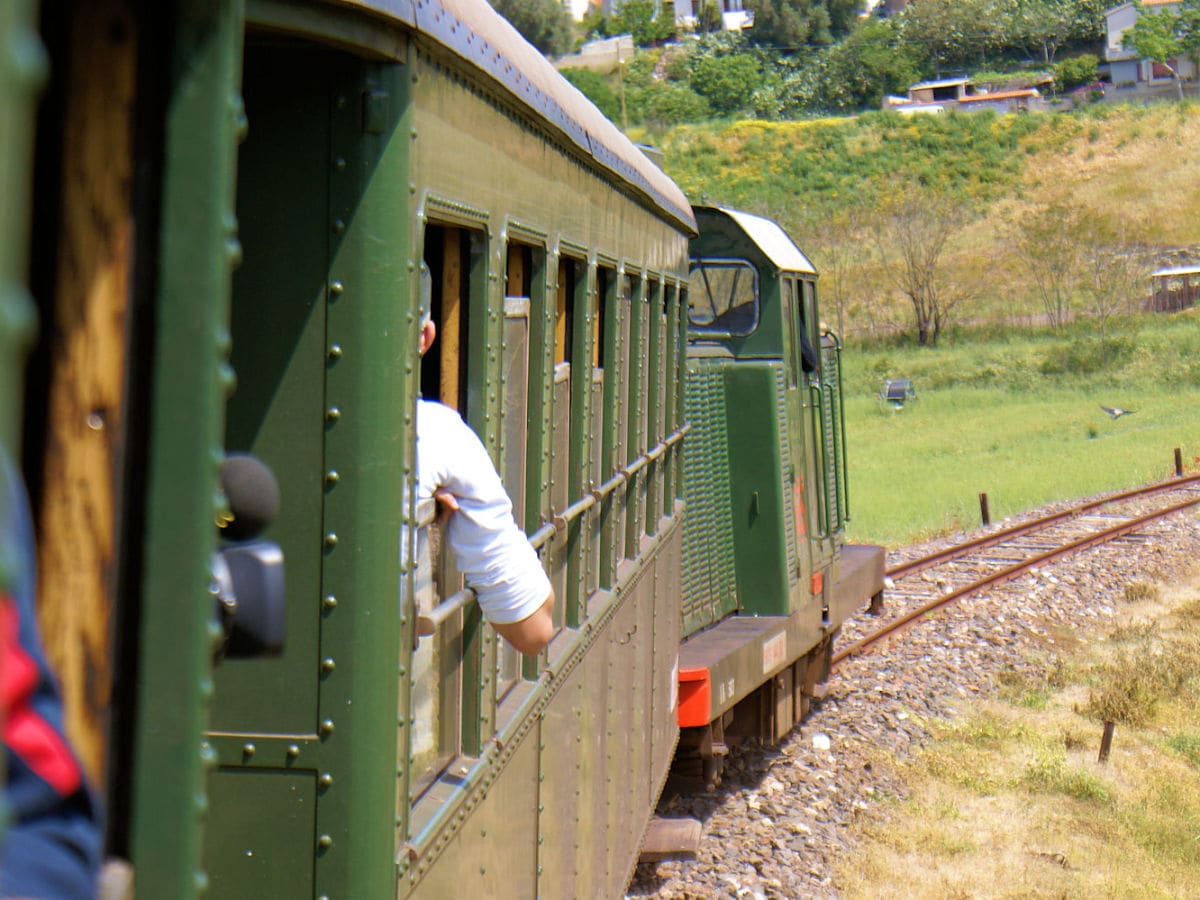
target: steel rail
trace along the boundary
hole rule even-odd
[[[973,551],[987,548],[1061,521],[1077,517],[1102,506],[1120,501],[1153,494],[1200,482],[1200,474],[1193,474],[1128,490],[1096,500],[1089,501],[1043,517],[993,532],[984,536],[898,565],[886,571],[888,577],[894,579],[919,572],[932,567],[964,556]]]
[[[927,602],[892,621],[832,656],[831,665],[835,666],[842,661],[861,652],[883,638],[900,630],[925,614],[989,587],[998,586],[1022,574],[1034,566],[1102,544],[1136,530],[1146,524],[1200,504],[1200,497],[1196,497],[1095,533],[1034,556],[985,577],[975,582]],[[1154,493],[1142,488],[1141,493]],[[1138,492],[1126,492],[1135,497]],[[1046,518],[1055,521],[1055,516]]]

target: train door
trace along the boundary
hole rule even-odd
[[[787,461],[789,470],[785,475],[785,488],[791,492],[791,516],[785,524],[789,529],[789,548],[792,559],[791,581],[793,597],[798,596],[795,585],[799,582],[799,602],[808,597],[809,578],[814,570],[809,536],[812,525],[810,515],[812,475],[810,470],[815,448],[811,432],[806,426],[809,419],[805,412],[809,402],[809,378],[806,368],[804,351],[806,343],[803,328],[801,282],[794,276],[784,275],[781,285],[782,312],[784,323],[784,338],[787,426],[790,457]]]
[[[280,513],[265,533],[284,552],[287,602],[286,645],[279,658],[223,661],[217,668],[209,743],[218,763],[211,779],[209,819],[221,825],[208,830],[203,854],[214,894],[223,898],[387,896],[394,891],[395,803],[407,772],[397,773],[397,749],[407,720],[397,686],[398,653],[413,624],[399,618],[401,491],[412,465],[408,375],[417,280],[405,250],[412,246],[408,217],[398,213],[408,202],[407,77],[402,63],[362,61],[339,51],[250,31],[245,44],[243,88],[248,134],[238,156],[237,221],[244,259],[234,278],[230,331],[236,387],[227,407],[226,446],[253,453],[272,468],[280,485]]]

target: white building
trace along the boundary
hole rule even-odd
[[[1122,41],[1125,31],[1134,25],[1139,15],[1137,7],[1130,1],[1105,11],[1106,35],[1105,59],[1109,63],[1112,83],[1117,86],[1128,84],[1151,84],[1171,81],[1173,76],[1167,66],[1148,59],[1139,58],[1133,50],[1124,49]],[[1179,75],[1181,79],[1193,78],[1196,74],[1196,67],[1190,59],[1182,57],[1166,61]],[[1141,6],[1153,12],[1168,11],[1177,12],[1179,3],[1175,0],[1142,0]]]

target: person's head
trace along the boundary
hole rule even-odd
[[[436,338],[436,326],[433,322],[429,310],[424,310],[422,314],[420,335],[419,340],[419,351],[422,356],[425,354]]]
[[[421,325],[419,345],[420,354],[423,356],[432,344],[436,336],[436,326],[433,322],[431,314],[432,298],[432,276],[427,266],[422,264],[420,270],[420,295]]]

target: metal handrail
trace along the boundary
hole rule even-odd
[[[538,551],[556,535],[565,531],[569,524],[598,503],[619,486],[625,483],[643,468],[662,457],[668,450],[680,442],[690,429],[690,423],[685,423],[673,433],[600,486],[556,514],[529,537],[530,543]],[[476,599],[474,591],[467,586],[439,603],[427,613],[417,615],[417,637],[432,636],[445,621],[458,611],[468,609]],[[426,527],[436,519],[436,504],[432,501],[424,501],[418,511],[418,528]]]

